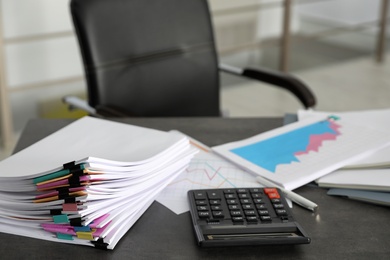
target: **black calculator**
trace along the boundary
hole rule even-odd
[[[228,246],[253,245],[288,244],[310,244],[310,239],[302,228],[294,219],[291,211],[282,193],[279,189],[270,187],[271,188],[249,188],[215,189],[191,190],[188,193],[191,216],[196,237],[199,246],[205,247]]]

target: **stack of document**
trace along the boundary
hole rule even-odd
[[[196,152],[185,136],[172,132],[166,132],[88,117],[84,117],[18,153],[0,162],[0,232],[8,233],[53,241],[91,246],[112,250],[120,239],[146,210],[160,192],[186,168]]]

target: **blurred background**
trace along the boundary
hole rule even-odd
[[[326,111],[342,111],[390,108],[390,99],[389,30],[388,25],[388,0],[209,0],[221,62],[237,66],[261,66],[288,72],[297,75],[311,87],[317,96],[318,102],[317,110]],[[69,13],[69,0],[0,0],[0,112],[1,116],[0,147],[0,159],[6,157],[11,151],[25,125],[32,118],[77,118],[84,114],[79,112],[69,112],[66,106],[62,104],[61,98],[66,95],[74,95],[85,97],[86,89],[80,55]],[[286,113],[294,113],[302,107],[292,96],[274,88],[251,81],[239,80],[231,76],[221,75],[223,84],[221,101],[223,109],[228,111],[230,117],[282,116]]]

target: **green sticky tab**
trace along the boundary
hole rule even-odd
[[[46,181],[57,178],[64,176],[70,173],[70,170],[68,169],[64,169],[62,170],[47,174],[48,175],[41,176],[33,179],[33,183],[35,184]],[[82,170],[86,169],[85,168],[85,164],[82,164],[78,167]]]
[[[69,174],[70,171],[67,169],[63,169],[65,170],[62,170],[55,172],[42,176],[35,178],[34,177],[33,183],[35,184],[46,181],[52,179],[64,176],[68,174]]]
[[[69,234],[57,233],[57,237],[58,239],[69,240],[73,240],[73,236]]]
[[[63,223],[69,223],[69,220],[67,215],[63,214],[61,215],[57,215],[53,216],[54,223],[58,224]]]
[[[340,117],[333,115],[332,115],[327,118],[332,119],[336,121],[341,119],[340,118]]]

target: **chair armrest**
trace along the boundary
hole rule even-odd
[[[80,109],[87,112],[88,114],[93,115],[97,115],[96,109],[90,106],[86,101],[75,96],[66,96],[62,98],[62,101],[70,106],[70,109]]]
[[[80,109],[87,112],[90,115],[98,117],[127,117],[132,116],[132,115],[114,106],[100,105],[95,108],[91,107],[86,101],[75,96],[65,96],[62,100],[63,100],[63,102],[69,105],[71,110],[72,109]]]
[[[316,99],[309,87],[297,78],[287,73],[280,72],[271,70],[263,69],[255,68],[257,69],[247,68],[243,69],[228,65],[224,64],[219,64],[219,69],[224,72],[235,75],[239,76],[243,76],[248,78],[257,80],[276,86],[283,88],[293,93],[301,102],[305,108],[313,108],[316,104]]]

